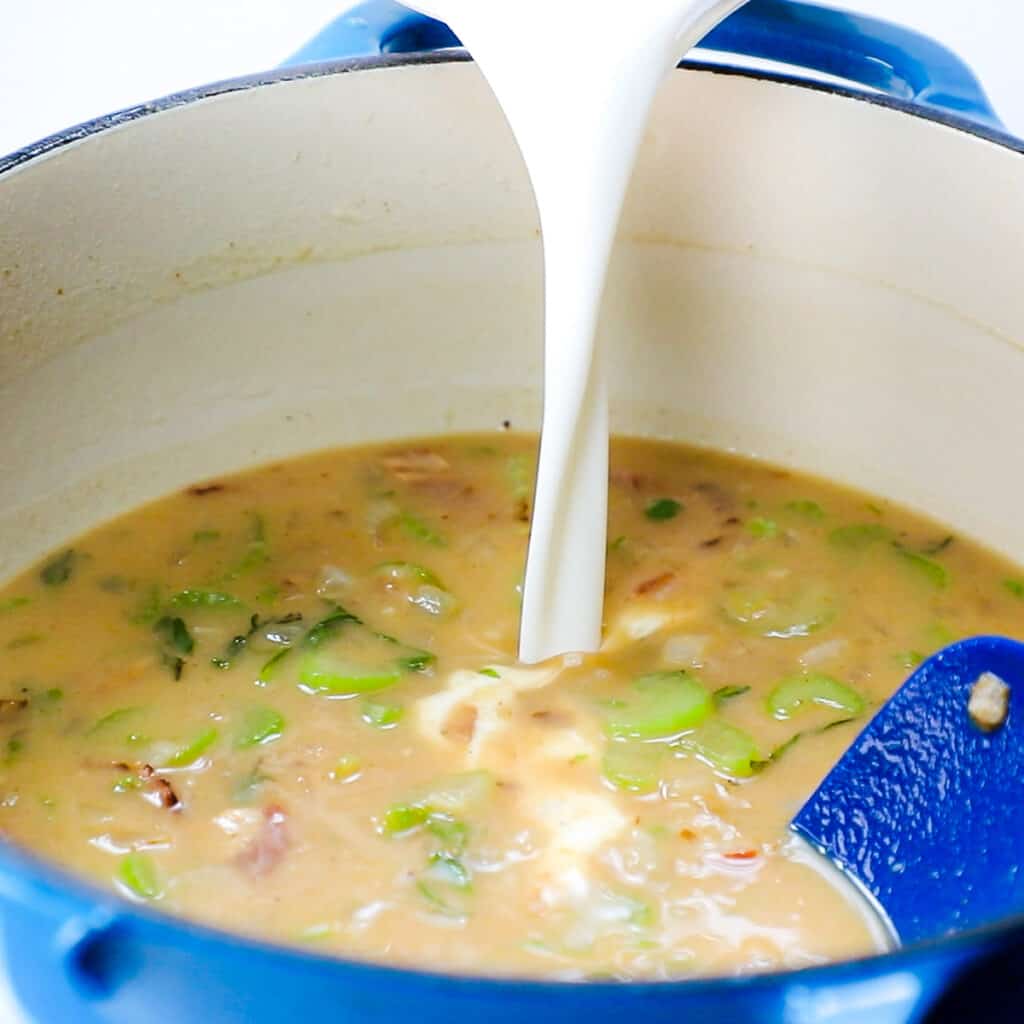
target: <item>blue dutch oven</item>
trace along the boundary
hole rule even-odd
[[[958,1024],[969,1017],[991,1024],[1024,1021],[1024,919],[1003,920],[977,933],[945,936],[882,956],[780,974],[667,983],[559,983],[460,977],[334,959],[233,936],[133,905],[70,876],[5,842],[0,845],[0,908],[7,975],[30,1020],[45,1024],[279,1024],[296,1020],[358,1024],[412,1020],[424,1024],[586,1021],[590,1024],[636,1019],[651,1024],[752,1024],[760,1021],[781,1024]],[[974,76],[956,57],[934,42],[882,22],[782,0],[753,0],[707,37],[701,49],[719,54],[715,64],[687,63],[689,69],[799,86],[928,121],[1008,151],[1019,152],[1018,143],[1006,136]],[[357,74],[406,65],[444,64],[468,59],[447,27],[387,2],[364,4],[338,20],[276,72],[194,90],[77,127],[0,161],[0,191],[38,161],[111,133],[205,101],[278,83]],[[787,64],[786,74],[731,67],[722,55]],[[1007,825],[1024,836],[1024,826],[1011,818]]]

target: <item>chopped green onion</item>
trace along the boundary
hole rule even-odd
[[[272,742],[281,737],[285,727],[285,721],[281,714],[275,710],[265,707],[255,707],[247,710],[235,735],[234,742],[235,749],[243,749]]]
[[[156,900],[163,894],[155,864],[149,855],[137,852],[132,852],[123,857],[118,864],[117,879],[138,897],[149,900]]]
[[[217,741],[220,735],[216,728],[210,727],[201,732],[187,744],[176,751],[165,763],[166,767],[180,768],[190,766],[201,758]]]
[[[1024,599],[1024,580],[1010,578],[1003,580],[1002,586],[1011,594],[1018,599]]]
[[[233,609],[241,606],[241,602],[233,595],[220,591],[191,588],[187,588],[172,596],[169,603],[175,607],[225,609]]]
[[[644,512],[645,516],[651,521],[665,521],[675,518],[683,508],[682,504],[673,498],[661,498],[653,501],[647,505]]]
[[[622,706],[610,709],[606,721],[606,730],[615,738],[646,739],[663,738],[693,727],[705,718],[712,711],[712,698],[706,689],[686,672],[681,670],[660,672],[642,676],[633,683],[631,694],[623,699]]]
[[[784,507],[786,511],[803,517],[812,520],[820,521],[825,518],[825,513],[822,507],[816,502],[804,499],[787,502]]]
[[[747,522],[746,527],[749,533],[756,538],[773,538],[777,536],[779,531],[777,522],[763,517],[755,517]]]
[[[54,586],[66,583],[70,578],[74,570],[78,557],[74,549],[69,549],[45,564],[39,572],[39,577],[45,585]]]
[[[828,536],[829,542],[839,548],[854,551],[860,551],[877,542],[886,541],[892,539],[892,531],[883,525],[875,523],[855,524],[839,527],[831,531]]]
[[[500,678],[500,675],[498,671],[492,667],[486,667],[478,670],[478,674],[492,678]]]
[[[455,854],[459,854],[465,849],[469,835],[469,828],[465,823],[445,813],[436,811],[431,813],[426,823],[426,830],[441,841],[443,849]]]
[[[97,720],[94,724],[85,734],[86,737],[90,737],[142,712],[143,708],[134,706],[121,708],[114,710]]]
[[[716,703],[721,703],[743,695],[751,690],[750,685],[729,685],[718,688],[714,691],[712,695]]]
[[[681,738],[677,743],[681,749],[692,751],[698,757],[712,767],[734,777],[741,778],[754,774],[759,756],[757,745],[749,734],[718,717],[713,717],[704,722],[693,732]]]
[[[194,641],[184,621],[179,617],[173,617],[165,616],[156,622],[152,630],[160,636],[168,647],[182,654],[191,654],[194,648]]]
[[[809,673],[788,678],[775,687],[767,697],[767,709],[777,719],[784,720],[813,705],[836,709],[855,715],[862,713],[866,706],[865,700],[854,689],[830,676],[818,673]]]
[[[0,601],[0,614],[9,612],[25,606],[31,603],[31,598],[23,596],[16,596]]]

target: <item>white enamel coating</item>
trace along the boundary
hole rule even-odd
[[[542,271],[537,218],[522,162],[492,97],[472,63],[387,68],[275,84],[159,113],[56,151],[0,177],[0,575],[7,576],[79,531],[191,481],[324,446],[451,430],[537,428],[541,374]],[[861,101],[735,76],[682,69],[672,73],[656,99],[625,204],[603,308],[613,430],[714,445],[821,473],[939,515],[957,530],[1024,562],[1024,474],[1020,474],[1020,397],[1024,392],[1024,157],[995,144]]]
[[[454,27],[494,91],[522,153],[536,199],[543,240],[545,275],[545,337],[544,400],[540,451],[523,596],[519,648],[519,659],[530,664],[567,652],[597,650],[601,640],[606,544],[608,465],[608,391],[602,339],[597,338],[598,312],[621,206],[654,95],[664,77],[702,36],[740,5],[741,0],[636,0],[625,9],[613,0],[432,0],[414,5]]]

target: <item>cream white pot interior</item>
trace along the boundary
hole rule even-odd
[[[535,215],[523,168],[499,112],[472,63],[458,62],[391,67],[283,81],[167,109],[29,160],[0,179],[0,474],[0,575],[8,575],[73,533],[181,484],[268,459],[335,444],[438,431],[537,425],[540,399],[540,251]],[[682,69],[672,75],[656,106],[626,209],[603,320],[612,352],[614,429],[726,447],[835,477],[931,512],[1010,555],[1024,560],[1024,491],[1017,410],[1024,387],[1024,157],[995,143],[864,101],[745,77]]]

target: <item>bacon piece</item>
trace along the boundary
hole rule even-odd
[[[633,593],[639,596],[660,592],[666,588],[675,578],[676,573],[668,571],[643,581],[635,586]]]
[[[280,805],[269,805],[263,809],[263,821],[257,834],[235,858],[236,865],[254,878],[264,877],[272,872],[282,861],[290,846],[290,839],[287,824],[287,814]]]

